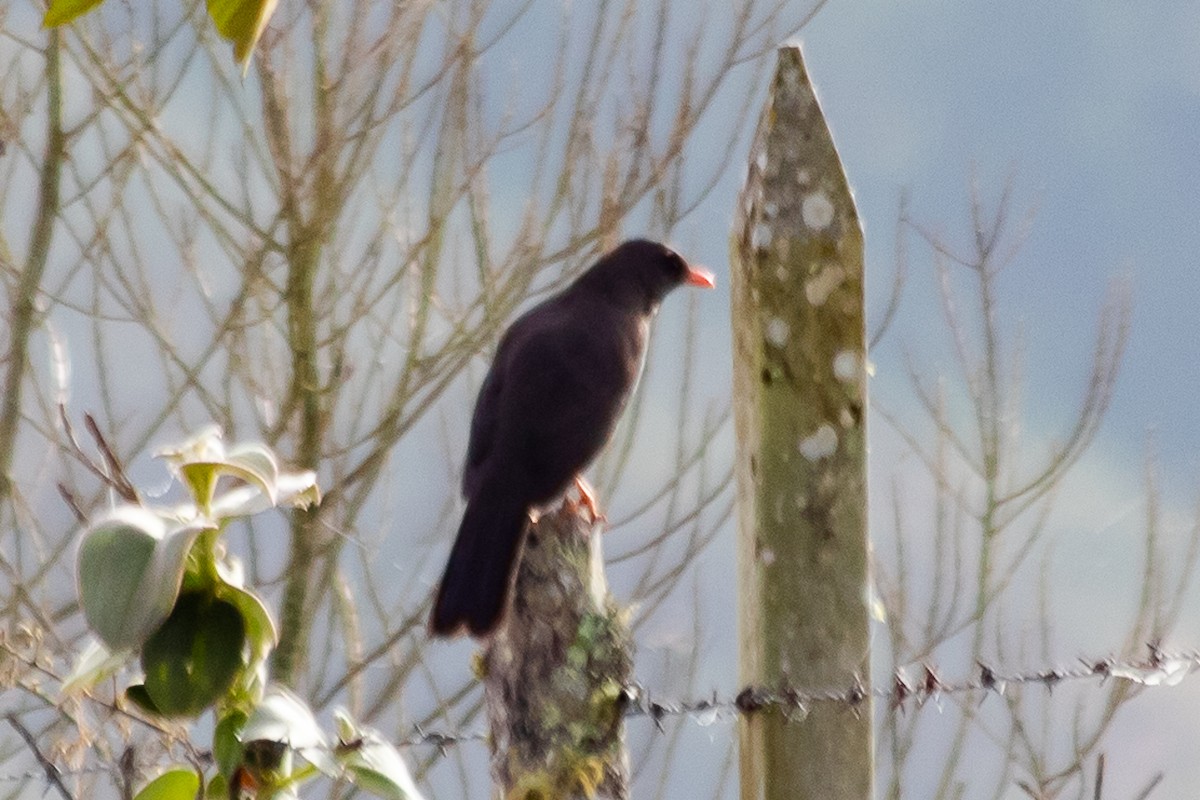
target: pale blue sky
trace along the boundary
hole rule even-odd
[[[1037,208],[1028,242],[1001,282],[1003,319],[1025,332],[1027,370],[1025,432],[1034,448],[1065,432],[1086,381],[1098,312],[1111,278],[1127,278],[1135,300],[1132,333],[1111,412],[1092,450],[1064,485],[1053,520],[1052,556],[1058,658],[1103,654],[1116,645],[1135,605],[1141,559],[1142,473],[1149,440],[1161,466],[1167,541],[1181,541],[1200,487],[1200,430],[1196,412],[1200,381],[1200,336],[1195,309],[1200,291],[1200,5],[1168,2],[979,2],[835,0],[801,33],[806,59],[865,221],[870,305],[878,312],[890,286],[897,199],[907,189],[912,216],[953,243],[967,243],[967,185],[974,169],[986,200],[995,200],[1008,176],[1015,176],[1017,209]],[[1154,797],[1181,797],[1198,779],[1192,734],[1200,703],[1195,681],[1180,688],[1153,691],[1124,718],[1109,741],[1111,796],[1131,796],[1155,770],[1167,773]],[[910,402],[901,354],[907,349],[927,374],[952,369],[950,351],[941,333],[929,250],[909,239],[910,280],[893,333],[876,354],[872,394],[893,409]],[[872,432],[872,494],[876,524],[887,519],[885,490],[900,445],[876,419]],[[701,232],[719,221],[721,208],[682,225],[684,242],[690,225],[708,259],[720,262],[724,242]],[[1168,641],[1179,648],[1196,647],[1197,601],[1193,592],[1181,627]],[[1037,628],[1038,614],[1031,602],[1027,614],[1010,617],[1017,631]],[[703,566],[709,576],[721,573],[722,552]],[[915,797],[931,776],[909,775]],[[1013,668],[1037,659],[1013,652]],[[984,779],[968,795],[984,797]]]
[[[1133,331],[1112,411],[1093,450],[1064,487],[1056,515],[1055,569],[1064,657],[1105,654],[1136,597],[1141,472],[1149,431],[1162,467],[1168,524],[1184,526],[1200,485],[1200,431],[1195,410],[1200,389],[1200,338],[1194,308],[1200,297],[1200,156],[1200,4],[1107,0],[1060,2],[949,0],[831,0],[799,37],[865,222],[870,302],[878,311],[891,281],[894,223],[899,193],[909,191],[912,216],[955,243],[965,240],[967,179],[975,168],[986,198],[994,199],[1007,176],[1015,175],[1017,205],[1039,209],[1029,241],[1001,284],[1004,317],[1025,330],[1028,367],[1026,432],[1036,442],[1065,429],[1085,380],[1097,313],[1110,277],[1128,275],[1134,294]],[[1200,782],[1193,732],[1200,715],[1200,677],[1176,690],[1157,690],[1138,703],[1119,728],[1110,752],[1112,797],[1132,796],[1132,785],[1156,769],[1168,772],[1156,798],[1180,797]],[[648,628],[639,656],[639,674],[666,695],[733,691],[737,682],[733,640],[732,533],[715,543],[684,586],[704,585],[705,647],[697,689],[669,682],[679,672],[689,635],[658,619]],[[729,383],[727,239],[745,148],[709,200],[676,230],[676,244],[717,271],[720,287],[698,300],[705,334],[701,363],[709,381],[701,390],[719,400]],[[877,354],[872,393],[893,408],[909,403],[900,356],[905,345],[929,373],[950,366],[944,340],[929,331],[938,311],[928,254],[913,237],[910,241],[911,277],[894,331]],[[447,490],[446,475],[426,465],[441,454],[439,434],[427,431],[398,453],[396,470],[412,495],[395,499],[408,528],[379,532],[380,562],[404,564],[410,547],[427,545],[441,506],[429,498]],[[731,725],[688,726],[666,797],[704,797],[728,748]],[[878,509],[899,445],[880,424],[872,423],[873,497]],[[741,98],[729,91],[711,114],[689,156],[716,158],[702,137],[736,126]],[[545,82],[545,55],[514,36],[510,53],[498,48],[497,66],[523,65],[527,81]],[[195,109],[178,98],[163,118],[184,140],[208,135],[193,123]],[[535,44],[560,21],[555,14],[529,14],[524,21]],[[668,390],[648,404],[653,421],[670,426],[675,401]],[[675,296],[664,307],[662,333],[676,332],[687,302]],[[1194,600],[1186,629],[1171,641],[1181,647],[1200,645]],[[76,368],[77,403],[87,404],[90,365],[80,362]],[[752,67],[743,67],[730,85],[761,94],[766,82],[752,83]],[[642,468],[657,476],[670,464],[649,444]],[[519,155],[492,175],[495,194],[504,199],[504,169],[526,169]],[[469,644],[447,652],[446,664],[464,675]],[[610,553],[636,546],[638,530],[614,535]],[[643,720],[630,725],[635,748],[653,735]],[[434,779],[457,786],[458,774],[450,763]],[[28,3],[19,3],[11,20],[31,22]],[[631,505],[628,491],[612,510],[618,518]],[[628,577],[619,566],[612,571],[618,592]],[[474,767],[483,763],[482,747],[468,751]],[[247,104],[257,97],[252,76],[247,85]],[[500,110],[508,94],[491,94]]]
[[[869,258],[876,298],[889,265],[896,194],[902,186],[910,191],[914,217],[962,242],[966,178],[975,163],[986,194],[994,196],[1008,173],[1017,175],[1018,201],[1039,208],[1029,243],[1004,284],[1008,310],[1026,326],[1030,351],[1030,396],[1056,415],[1055,403],[1075,397],[1105,283],[1117,273],[1131,276],[1135,301],[1133,336],[1108,430],[1137,459],[1146,430],[1156,430],[1160,455],[1169,472],[1194,473],[1199,464],[1194,408],[1200,384],[1200,338],[1193,306],[1200,297],[1200,195],[1194,190],[1200,177],[1200,5],[1178,3],[1080,2],[1041,3],[832,2],[803,34],[807,57],[867,224]],[[911,292],[908,309],[921,308],[929,293]],[[907,315],[909,332],[919,334],[920,313]]]
[[[1063,430],[1081,393],[1105,284],[1115,275],[1128,275],[1134,296],[1133,329],[1114,404],[1096,446],[1064,488],[1054,520],[1061,532],[1053,546],[1061,614],[1056,630],[1064,658],[1113,646],[1114,627],[1128,623],[1140,561],[1140,483],[1148,433],[1161,463],[1169,526],[1182,527],[1200,489],[1200,429],[1196,405],[1200,386],[1200,339],[1196,310],[1200,289],[1200,5],[1175,2],[842,2],[832,2],[802,34],[807,59],[866,222],[871,295],[877,302],[887,288],[897,192],[908,189],[914,217],[954,241],[966,241],[965,187],[975,164],[986,196],[995,198],[1006,175],[1016,174],[1018,204],[1038,207],[1029,241],[1002,284],[1006,316],[1025,330],[1028,353],[1027,434],[1043,438]],[[1195,782],[1195,745],[1187,745],[1200,703],[1195,685],[1150,694],[1110,739],[1111,797],[1128,796],[1158,768],[1167,774],[1155,797],[1182,797]],[[912,280],[896,333],[916,353],[938,351],[921,340],[936,312],[927,252],[911,242]],[[897,397],[904,380],[896,348],[881,349],[875,396]],[[1181,629],[1169,639],[1177,647],[1195,647],[1196,594]]]

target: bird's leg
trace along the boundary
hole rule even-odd
[[[606,521],[607,517],[600,509],[597,502],[594,490],[586,481],[582,475],[576,475],[574,479],[575,486],[579,493],[580,497],[579,504],[586,508],[591,518],[592,522]]]

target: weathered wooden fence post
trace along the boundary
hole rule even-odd
[[[486,709],[492,738],[492,779],[498,797],[510,800],[621,800],[628,798],[629,766],[624,744],[625,687],[632,681],[632,644],[625,618],[608,594],[599,548],[602,526],[591,522],[583,512],[564,507],[531,525],[520,565],[511,610],[483,653],[482,667]]]
[[[867,586],[864,285],[862,236],[850,189],[796,45],[780,49],[777,68],[751,153],[749,172],[738,207],[731,261],[739,553],[741,670],[744,682],[770,689],[789,686],[805,689],[850,688],[856,676],[869,686]],[[872,710],[869,695],[856,710],[829,703],[813,706],[803,721],[790,721],[780,710],[765,710],[745,716],[740,732],[741,797],[746,800],[870,800],[873,788]]]

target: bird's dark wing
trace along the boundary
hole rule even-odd
[[[531,503],[544,503],[565,490],[573,478],[592,461],[609,438],[638,374],[646,329],[638,319],[621,326],[610,320],[580,314],[577,308],[564,304],[545,308],[532,324],[515,331],[503,358],[496,358],[501,379],[491,402],[491,450],[485,460],[490,475],[518,476]]]
[[[478,395],[471,424],[469,441],[463,477],[462,492],[465,497],[471,497],[477,489],[480,468],[485,462],[491,450],[495,434],[496,420],[499,407],[498,401],[504,382],[498,363],[494,361],[485,378]]]
[[[471,423],[462,487],[463,496],[470,498],[477,490],[481,472],[492,450],[496,434],[497,419],[501,406],[501,396],[508,382],[504,371],[512,350],[527,337],[528,329],[537,328],[541,306],[537,306],[517,319],[503,335],[478,394]]]

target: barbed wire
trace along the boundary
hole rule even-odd
[[[1129,659],[1077,659],[1075,665],[1009,673],[979,661],[971,677],[953,681],[943,679],[935,666],[925,662],[896,670],[887,685],[869,686],[855,675],[845,687],[813,690],[787,686],[776,687],[746,686],[733,695],[670,701],[660,700],[639,683],[625,687],[620,697],[626,718],[650,718],[662,732],[665,718],[687,716],[706,726],[720,719],[774,710],[782,711],[792,721],[801,721],[815,705],[837,705],[857,714],[868,700],[886,701],[894,709],[913,703],[919,707],[943,697],[984,692],[1002,696],[1012,685],[1039,685],[1050,691],[1062,684],[1097,679],[1102,684],[1109,680],[1124,680],[1149,688],[1175,685],[1200,668],[1200,651],[1167,652],[1149,643],[1145,657]],[[438,730],[415,726],[412,735],[392,743],[399,748],[432,747],[444,754],[452,746],[489,740],[486,730]],[[0,783],[46,779],[46,767],[0,775]],[[111,765],[93,765],[72,769],[56,769],[59,776],[77,776],[111,771]],[[341,743],[332,747],[352,747],[354,743]]]
[[[638,686],[627,691],[627,717],[648,716],[660,726],[664,717],[684,715],[693,716],[726,713],[740,715],[775,709],[784,711],[793,719],[802,718],[814,705],[833,704],[857,711],[868,699],[886,701],[894,708],[912,702],[920,706],[939,697],[981,692],[1004,694],[1009,685],[1041,685],[1050,691],[1061,683],[1099,678],[1102,683],[1111,678],[1127,680],[1148,687],[1175,685],[1194,671],[1200,670],[1200,651],[1169,653],[1152,644],[1147,646],[1148,655],[1141,659],[1119,660],[1111,657],[1097,660],[1079,659],[1074,666],[1008,673],[981,662],[972,678],[955,681],[943,680],[935,667],[927,663],[895,670],[889,684],[869,687],[856,675],[846,687],[821,690],[807,690],[789,686],[778,687],[746,686],[733,697],[721,698],[715,694],[709,698],[677,702],[657,701]]]

